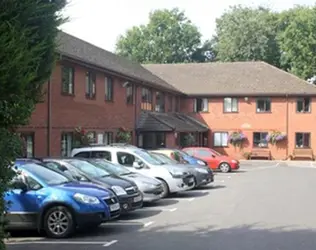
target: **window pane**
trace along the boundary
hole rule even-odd
[[[228,146],[228,133],[224,132],[226,133],[221,133],[221,146]]]
[[[269,133],[263,132],[255,132],[253,135],[253,145],[256,147],[268,147],[268,143],[266,139],[266,138],[268,134]]]
[[[238,112],[238,99],[236,98],[232,98],[232,112]]]
[[[207,98],[203,98],[202,101],[202,111],[206,112],[207,110],[208,112],[208,99]]]
[[[214,146],[221,146],[221,142],[222,136],[221,138],[221,133],[214,133]]]
[[[304,98],[304,112],[310,112],[310,98]]]
[[[271,104],[270,100],[265,100],[265,111],[267,112],[271,111]]]
[[[86,88],[86,94],[90,94],[90,77],[88,76],[90,76],[88,72],[86,74],[86,85],[85,90]]]
[[[230,98],[224,98],[224,112],[232,112],[232,99]]]
[[[307,134],[304,134],[303,146],[307,148],[310,146],[310,134],[306,133]]]

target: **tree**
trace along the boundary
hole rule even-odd
[[[229,61],[244,61],[261,60],[278,67],[280,63],[280,51],[276,37],[277,36],[278,20],[278,14],[272,12],[268,9],[261,7],[255,9],[238,5],[231,8],[218,19],[216,21],[216,34],[215,39],[217,42],[215,48],[217,52],[217,59],[224,62]]]
[[[58,31],[58,27],[63,21],[60,15],[60,11],[66,6],[66,0],[0,0],[0,35],[0,116],[0,196],[0,250],[5,249],[3,227],[5,223],[5,218],[3,215],[7,205],[4,200],[4,194],[8,187],[9,183],[13,176],[10,165],[21,152],[21,141],[16,129],[20,126],[27,124],[36,104],[42,98],[42,85],[47,81],[51,74],[55,59],[55,54],[56,38]]]
[[[281,62],[282,67],[285,68],[292,73],[306,80],[312,77],[316,74],[316,59],[315,55],[316,49],[316,8],[313,7],[298,6],[282,13],[280,20],[280,28],[283,32],[280,32],[278,37],[281,51],[282,51]]]
[[[205,57],[200,53],[199,57],[196,53],[200,52],[204,48],[201,42],[201,35],[196,26],[192,24],[190,20],[185,15],[185,13],[176,8],[171,10],[164,9],[151,12],[149,16],[149,23],[138,27],[134,27],[128,30],[126,34],[119,37],[116,46],[116,52],[120,55],[141,63],[179,63],[192,62],[196,60],[200,60],[205,61]],[[195,57],[191,58],[194,53]]]

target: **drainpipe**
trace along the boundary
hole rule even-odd
[[[51,89],[52,89],[51,82],[51,78],[49,78],[48,83],[48,102],[47,109],[48,107],[47,114],[47,156],[51,156],[51,139],[52,123],[51,125],[52,117],[52,106]]]
[[[286,133],[288,139],[289,137],[289,103],[288,94],[286,94]],[[287,143],[286,151],[286,155],[288,159],[289,153],[289,143]]]
[[[135,137],[134,137],[136,141],[135,142],[134,144],[137,146],[139,146],[138,143],[138,135],[136,130],[137,126],[137,89],[138,89],[136,85],[135,84],[133,85],[134,91],[134,125]]]

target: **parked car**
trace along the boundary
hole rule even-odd
[[[121,165],[110,162],[104,159],[87,159],[90,163],[98,167],[103,168],[108,172],[114,175],[120,176],[121,178],[129,180],[135,182],[139,189],[143,193],[143,202],[152,202],[160,200],[163,189],[162,183],[158,180],[154,178],[147,176],[143,175],[139,173],[132,172],[127,168]]]
[[[194,175],[195,187],[199,187],[204,186],[214,181],[214,176],[213,172],[209,167],[205,166],[196,165],[184,164],[180,163],[164,154],[155,152],[151,152],[152,155],[165,164],[171,165],[175,165],[183,168],[192,170]]]
[[[231,157],[223,155],[214,150],[210,148],[204,147],[189,147],[181,149],[188,154],[201,159],[207,162],[208,166],[213,169],[216,170],[220,170],[220,171],[225,173],[230,172],[233,170],[238,170],[240,166],[238,160],[236,160]]]
[[[48,167],[62,171],[66,174],[70,175],[74,178],[81,182],[91,182],[95,184],[103,186],[109,189],[114,191],[118,198],[119,202],[121,206],[121,215],[140,208],[143,206],[143,199],[142,194],[135,183],[129,180],[124,179],[120,177],[113,175],[104,169],[97,168],[92,164],[82,159],[57,159],[47,158],[43,160],[44,164]]]
[[[163,188],[163,192],[161,196],[165,197],[172,193],[182,192],[194,188],[194,176],[190,173],[184,171],[179,167],[165,165],[153,157],[145,150],[139,148],[127,146],[96,146],[92,147],[86,147],[76,148],[72,150],[71,156],[74,157],[97,158],[101,158],[109,160],[114,163],[122,165],[134,171],[157,179],[162,182]]]
[[[207,166],[207,162],[204,161],[198,158],[192,156],[181,150],[177,149],[162,148],[160,149],[153,150],[150,152],[155,152],[159,153],[164,154],[169,157],[175,160],[180,163],[187,163],[192,165],[196,165]]]
[[[104,222],[120,216],[120,206],[114,193],[107,189],[91,184],[82,184],[75,182],[56,172],[48,169],[38,164],[28,161],[20,162],[11,169],[18,173],[12,180],[12,189],[6,192],[4,199],[10,204],[7,213],[8,224],[6,230],[25,230],[36,229],[40,231],[44,230],[49,237],[58,238],[65,238],[71,236],[78,227],[94,227],[99,225]]]

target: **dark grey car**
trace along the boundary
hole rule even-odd
[[[178,167],[182,167],[188,169],[194,175],[195,181],[195,187],[199,187],[204,186],[214,181],[214,176],[213,172],[210,168],[206,166],[194,165],[186,164],[182,164],[171,158],[162,153],[150,152],[151,156],[152,155],[160,161],[166,164],[170,165],[174,165]]]

